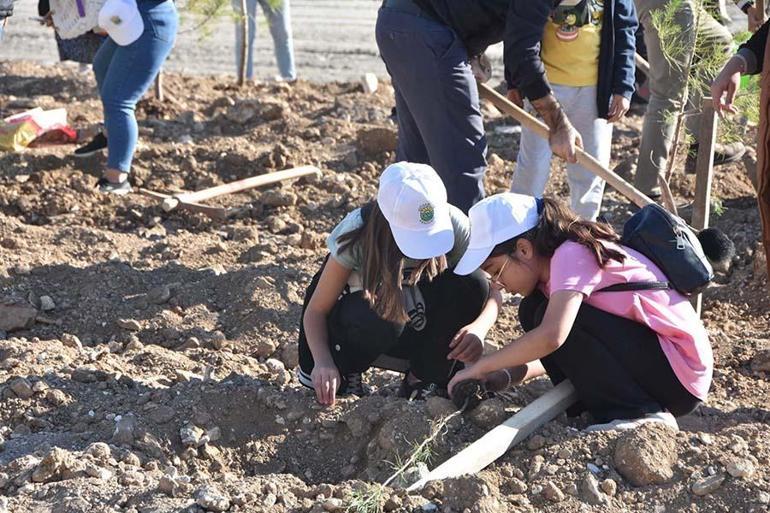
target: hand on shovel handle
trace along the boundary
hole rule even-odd
[[[549,129],[549,142],[553,153],[570,163],[577,163],[577,148],[583,148],[582,139],[580,135],[569,120],[558,102],[552,94],[531,102]]]

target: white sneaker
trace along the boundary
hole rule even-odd
[[[657,422],[665,424],[677,431],[679,430],[678,424],[674,416],[666,411],[648,414],[644,417],[636,419],[618,419],[602,424],[596,424],[589,426],[582,431],[587,432],[598,432],[616,430],[623,431],[633,429],[643,424],[653,422]]]

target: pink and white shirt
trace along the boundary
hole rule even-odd
[[[611,259],[603,269],[599,266],[593,253],[586,247],[578,243],[567,241],[557,248],[550,262],[550,280],[541,288],[547,296],[561,290],[577,291],[583,294],[585,303],[614,315],[644,324],[657,333],[661,347],[678,379],[689,392],[699,399],[705,400],[711,383],[713,371],[713,355],[706,330],[689,301],[684,295],[673,289],[593,293],[599,289],[615,284],[631,282],[667,281],[666,277],[655,264],[638,252],[626,247],[603,241],[606,246],[618,250],[626,255],[626,261],[621,263]]]

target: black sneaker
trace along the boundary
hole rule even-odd
[[[371,395],[371,388],[363,382],[363,377],[361,373],[352,373],[345,376],[345,386],[339,391],[338,395],[342,396],[347,395],[354,395],[360,397]]]
[[[87,157],[102,151],[107,148],[107,139],[103,132],[100,132],[87,144],[76,149],[72,154],[76,157]]]
[[[124,195],[128,194],[132,192],[132,188],[128,180],[118,183],[111,182],[104,177],[99,179],[96,185],[100,192],[107,194]]]
[[[447,389],[436,384],[419,380],[415,382],[410,382],[409,377],[411,373],[407,373],[404,377],[397,393],[397,397],[404,398],[410,401],[419,400],[424,400],[432,396],[448,398]]]

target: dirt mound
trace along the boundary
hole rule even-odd
[[[428,484],[420,493],[407,494],[400,486],[413,481],[551,387],[544,379],[518,388],[505,400],[486,401],[470,414],[452,419],[394,487],[380,490],[366,483],[384,481],[453,407],[445,398],[413,403],[393,397],[400,377],[379,370],[366,376],[376,394],[324,410],[295,379],[297,325],[305,290],[325,255],[325,236],[347,211],[373,197],[380,169],[394,159],[395,127],[390,119],[393,95],[387,86],[367,96],[357,84],[260,84],[238,89],[217,79],[165,75],[169,101],[144,100],[138,107],[141,141],[135,160],[135,185],[163,192],[199,189],[296,165],[317,164],[324,175],[212,200],[234,211],[223,223],[185,211],[164,212],[155,200],[135,194],[125,198],[104,198],[93,190],[104,157],[75,160],[64,147],[41,148],[18,154],[0,154],[0,452],[0,512],[156,512],[189,511],[307,512],[366,511],[366,504],[394,512],[535,511],[766,511],[770,504],[768,382],[769,298],[756,244],[759,224],[750,182],[738,164],[719,169],[715,178],[715,224],[732,237],[738,250],[732,266],[704,296],[704,317],[716,353],[715,379],[709,400],[695,413],[680,420],[681,431],[658,437],[677,451],[665,484],[639,487],[617,455],[653,439],[651,434],[581,433],[586,420],[557,418],[478,476]],[[100,122],[101,110],[91,78],[63,69],[2,63],[0,67],[0,116],[34,106],[65,106],[79,128]],[[485,108],[490,149],[487,191],[506,190],[513,172],[518,139],[511,121]],[[635,158],[641,119],[633,115],[616,128],[613,166]],[[520,333],[515,316],[516,298],[505,298],[508,305],[486,343],[496,348]],[[613,191],[607,191],[606,214],[617,226],[634,210]],[[673,189],[687,216],[693,178],[677,172]],[[563,196],[568,190],[563,172],[556,165],[548,193]],[[637,463],[662,464],[659,457]]]

